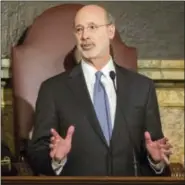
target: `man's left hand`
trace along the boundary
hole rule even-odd
[[[146,148],[150,156],[155,163],[159,163],[163,161],[167,164],[169,164],[169,162],[168,158],[172,153],[172,151],[170,149],[173,147],[171,146],[173,145],[169,144],[168,139],[164,137],[164,138],[154,141],[152,141],[151,136],[149,132],[145,132],[145,140]]]

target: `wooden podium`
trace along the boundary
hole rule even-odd
[[[103,185],[107,184],[111,185],[118,184],[145,184],[149,185],[160,184],[185,184],[185,179],[182,177],[54,177],[42,176],[38,177],[32,176],[17,176],[15,177],[2,177],[2,184],[5,185],[10,185],[14,184],[19,185],[51,185],[55,184],[68,185],[77,185],[75,184],[82,185],[80,184],[87,185]]]

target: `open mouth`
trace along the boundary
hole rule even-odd
[[[89,50],[93,48],[95,46],[92,44],[82,44],[81,46],[83,50]]]

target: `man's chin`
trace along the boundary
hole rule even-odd
[[[97,54],[96,54],[92,52],[84,52],[82,55],[84,58],[89,60],[93,59],[97,57]]]

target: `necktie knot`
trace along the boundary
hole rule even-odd
[[[99,82],[103,74],[101,71],[97,71],[95,74],[96,78],[96,81]]]

